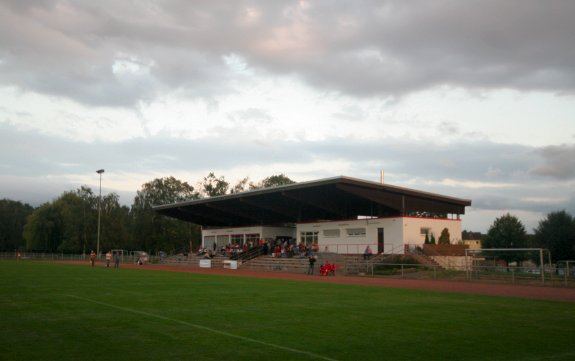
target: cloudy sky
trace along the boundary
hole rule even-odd
[[[548,212],[564,209],[575,215],[575,2],[554,0],[410,1],[200,1],[178,0],[152,1],[65,1],[1,0],[0,11],[0,197],[38,205],[85,184],[98,190],[97,169],[104,168],[102,192],[117,192],[128,206],[143,183],[158,177],[172,176],[195,185],[211,171],[233,183],[247,176],[254,182],[280,172],[299,182],[342,175],[378,181],[380,169],[384,169],[386,183],[473,200],[463,219],[463,229],[485,232],[495,218],[509,212],[519,217],[530,232]]]

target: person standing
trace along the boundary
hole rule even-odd
[[[313,275],[314,271],[314,267],[316,260],[315,256],[313,255],[312,255],[308,257],[309,266],[307,274],[309,275]]]
[[[111,251],[108,251],[106,254],[106,267],[109,268],[111,259],[112,258],[112,254]]]
[[[94,267],[95,264],[96,254],[92,249],[89,257],[90,259],[91,266]]]
[[[119,253],[115,253],[114,256],[114,266],[115,268],[119,268],[120,260]]]

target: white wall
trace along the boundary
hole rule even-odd
[[[402,228],[401,218],[385,218],[335,221],[323,222],[305,223],[297,224],[298,243],[301,239],[301,232],[318,232],[318,243],[320,252],[325,251],[327,245],[327,251],[332,252],[350,254],[362,254],[368,244],[374,253],[377,253],[378,247],[378,228],[384,228],[384,251],[387,253],[403,253]],[[365,235],[349,235],[348,230],[365,229]],[[325,231],[332,232],[339,231],[339,236],[329,236]]]
[[[467,270],[469,266],[467,262],[471,262],[466,257],[462,256],[430,256],[436,262],[442,267],[446,269],[462,271]]]
[[[453,219],[440,219],[428,218],[408,217],[404,217],[404,235],[403,239],[405,244],[422,245],[425,240],[425,234],[420,232],[422,228],[430,228],[430,235],[433,234],[437,242],[443,229],[448,228],[450,235],[450,244],[457,244],[461,239],[462,234],[461,229],[461,220]]]
[[[389,217],[382,218],[303,223],[297,224],[296,228],[286,227],[274,227],[264,226],[219,228],[202,230],[202,245],[206,246],[204,242],[206,236],[218,236],[218,245],[221,246],[222,240],[227,236],[239,234],[259,234],[262,239],[273,239],[277,236],[285,236],[296,238],[299,244],[301,237],[301,232],[318,232],[318,243],[320,252],[327,250],[331,252],[350,254],[362,254],[368,244],[375,254],[378,249],[378,228],[384,228],[384,253],[404,254],[404,244],[423,245],[426,235],[421,233],[421,228],[429,228],[430,232],[434,234],[437,241],[444,227],[450,231],[450,243],[454,244],[461,240],[461,221],[454,219],[441,219],[410,217]],[[349,235],[347,231],[351,229],[365,229],[365,234],[359,234]],[[339,236],[330,236],[329,232],[334,232],[339,231]]]
[[[421,228],[429,228],[430,232],[434,234],[437,240],[445,227],[449,230],[451,243],[454,244],[461,239],[461,220],[409,217],[388,217],[383,218],[306,223],[297,224],[297,231],[298,243],[301,239],[301,232],[318,232],[318,243],[320,252],[327,250],[331,252],[351,254],[362,254],[368,244],[375,254],[378,249],[378,228],[384,228],[384,253],[404,254],[404,244],[423,245],[425,238],[425,234],[421,234]],[[348,236],[347,229],[356,229],[365,228],[365,235],[359,236]],[[339,229],[339,236],[326,236],[326,229],[329,233]]]

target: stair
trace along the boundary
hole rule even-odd
[[[260,256],[245,262],[241,264],[241,269],[256,271],[268,272],[273,271],[277,272],[298,273],[306,273],[309,266],[308,258],[301,258],[297,257],[291,258],[276,258],[266,255],[264,256]],[[315,263],[320,265],[319,260]]]
[[[267,272],[273,271],[277,272],[296,273],[307,273],[309,266],[309,262],[308,257],[276,258],[268,256],[261,256],[242,263],[241,268],[249,270]],[[336,264],[336,275],[343,262],[342,256],[335,253],[326,252],[316,253],[317,260],[315,264],[314,274],[319,274],[319,270],[321,265],[327,262],[331,264]]]
[[[180,254],[181,255],[176,255],[166,258],[160,262],[162,264],[180,266],[199,267],[200,260],[204,259],[204,256],[199,256],[194,254],[185,256]],[[223,262],[229,258],[219,255],[215,255],[211,260],[212,268],[223,268]]]
[[[441,265],[431,258],[425,255],[421,254],[412,254],[411,257],[421,264],[424,265],[436,268],[443,268]]]

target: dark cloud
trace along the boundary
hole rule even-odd
[[[118,1],[12,1],[0,3],[0,84],[57,96],[63,96],[90,105],[129,106],[176,90],[194,97],[207,97],[227,91],[228,80],[237,76],[225,64],[224,57],[234,54],[246,60],[248,66],[264,73],[294,75],[321,89],[359,96],[395,96],[440,85],[470,88],[536,90],[571,93],[575,87],[575,49],[572,45],[572,36],[575,32],[575,2],[526,0],[461,2],[448,0],[399,2],[370,0],[347,2],[320,1],[302,2],[239,1],[227,2],[186,1],[180,0],[135,3]]]
[[[531,169],[531,173],[540,176],[566,180],[567,179],[575,179],[575,145],[561,145],[559,146],[550,146],[542,148],[537,152],[542,159],[535,167]]]

